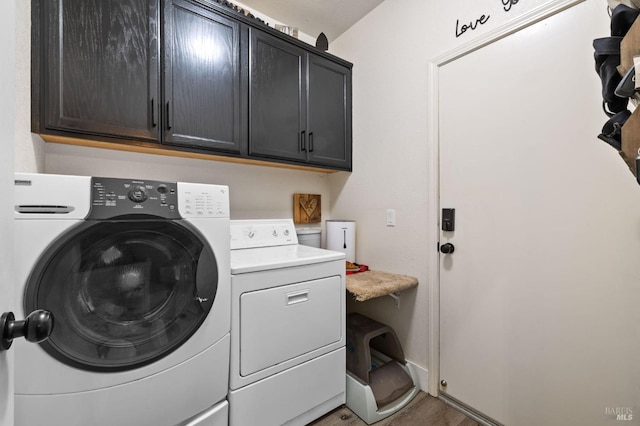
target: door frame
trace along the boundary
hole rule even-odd
[[[15,165],[14,155],[19,126],[27,124],[15,122],[19,115],[15,112],[22,103],[18,102],[18,98],[26,95],[19,89],[15,89],[22,81],[18,76],[19,71],[16,65],[18,56],[18,46],[20,37],[18,28],[22,23],[19,17],[23,10],[16,0],[11,0],[4,5],[3,15],[0,19],[0,33],[4,42],[0,48],[3,57],[8,58],[7,65],[0,68],[0,93],[3,102],[0,106],[0,126],[3,130],[3,139],[0,143],[3,155],[0,161],[1,170],[0,175],[0,195],[5,201],[1,208],[0,221],[0,228],[4,238],[0,242],[0,289],[1,293],[0,313],[9,312],[16,312],[15,287],[15,274],[13,256],[13,249],[14,171]],[[14,422],[14,347],[0,353],[0,424],[13,426]]]
[[[429,285],[429,331],[428,393],[435,397],[439,397],[440,367],[440,256],[437,249],[440,238],[440,197],[439,114],[440,93],[439,80],[440,67],[465,56],[488,45],[560,12],[586,0],[552,0],[532,10],[481,36],[447,52],[431,60],[429,64],[429,116],[428,125],[430,130],[428,139],[429,153],[428,165],[429,169],[429,184],[427,188],[427,197],[429,205],[427,216],[428,242],[437,250],[430,251],[427,260],[427,274]]]

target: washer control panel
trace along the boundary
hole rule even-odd
[[[231,249],[238,249],[260,247],[265,247],[285,245],[298,244],[297,236],[294,224],[292,219],[277,219],[273,220],[231,220]]]
[[[178,202],[180,214],[184,217],[194,217],[192,218],[203,217],[211,218],[226,217],[230,217],[229,206],[228,186],[178,182],[178,187],[179,197]]]
[[[120,216],[136,214],[141,214],[157,216],[169,219],[177,219],[181,218],[178,208],[178,184],[174,182],[164,182],[148,180],[140,180],[93,177],[91,181],[91,210],[88,219],[105,219]]]

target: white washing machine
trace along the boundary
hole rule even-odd
[[[228,405],[227,401],[230,339],[229,206],[227,186],[125,179],[18,173],[15,177],[15,239],[18,305],[23,316],[38,308],[50,311],[54,318],[53,332],[47,341],[35,345],[20,339],[15,341],[15,422],[17,426],[46,425],[215,425],[228,425]]]
[[[231,426],[250,426],[303,425],[345,403],[345,327],[345,254],[298,244],[295,228],[291,219],[280,220],[265,220],[231,221],[231,283],[232,295],[231,368],[229,401]]]

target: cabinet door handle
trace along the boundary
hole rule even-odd
[[[302,152],[306,151],[306,132],[303,130],[300,134],[300,149]]]
[[[156,127],[157,124],[155,118],[155,101],[153,97],[151,100],[151,123],[152,127]]]
[[[314,148],[313,143],[313,132],[310,132],[308,136],[309,138],[309,152],[313,152]]]
[[[166,122],[167,130],[169,130],[172,128],[170,120],[170,104],[168,101],[166,104]]]

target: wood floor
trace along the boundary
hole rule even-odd
[[[376,426],[479,426],[478,423],[433,397],[421,391],[404,409],[374,424]],[[342,406],[310,424],[310,426],[367,426],[367,424],[345,406]]]

